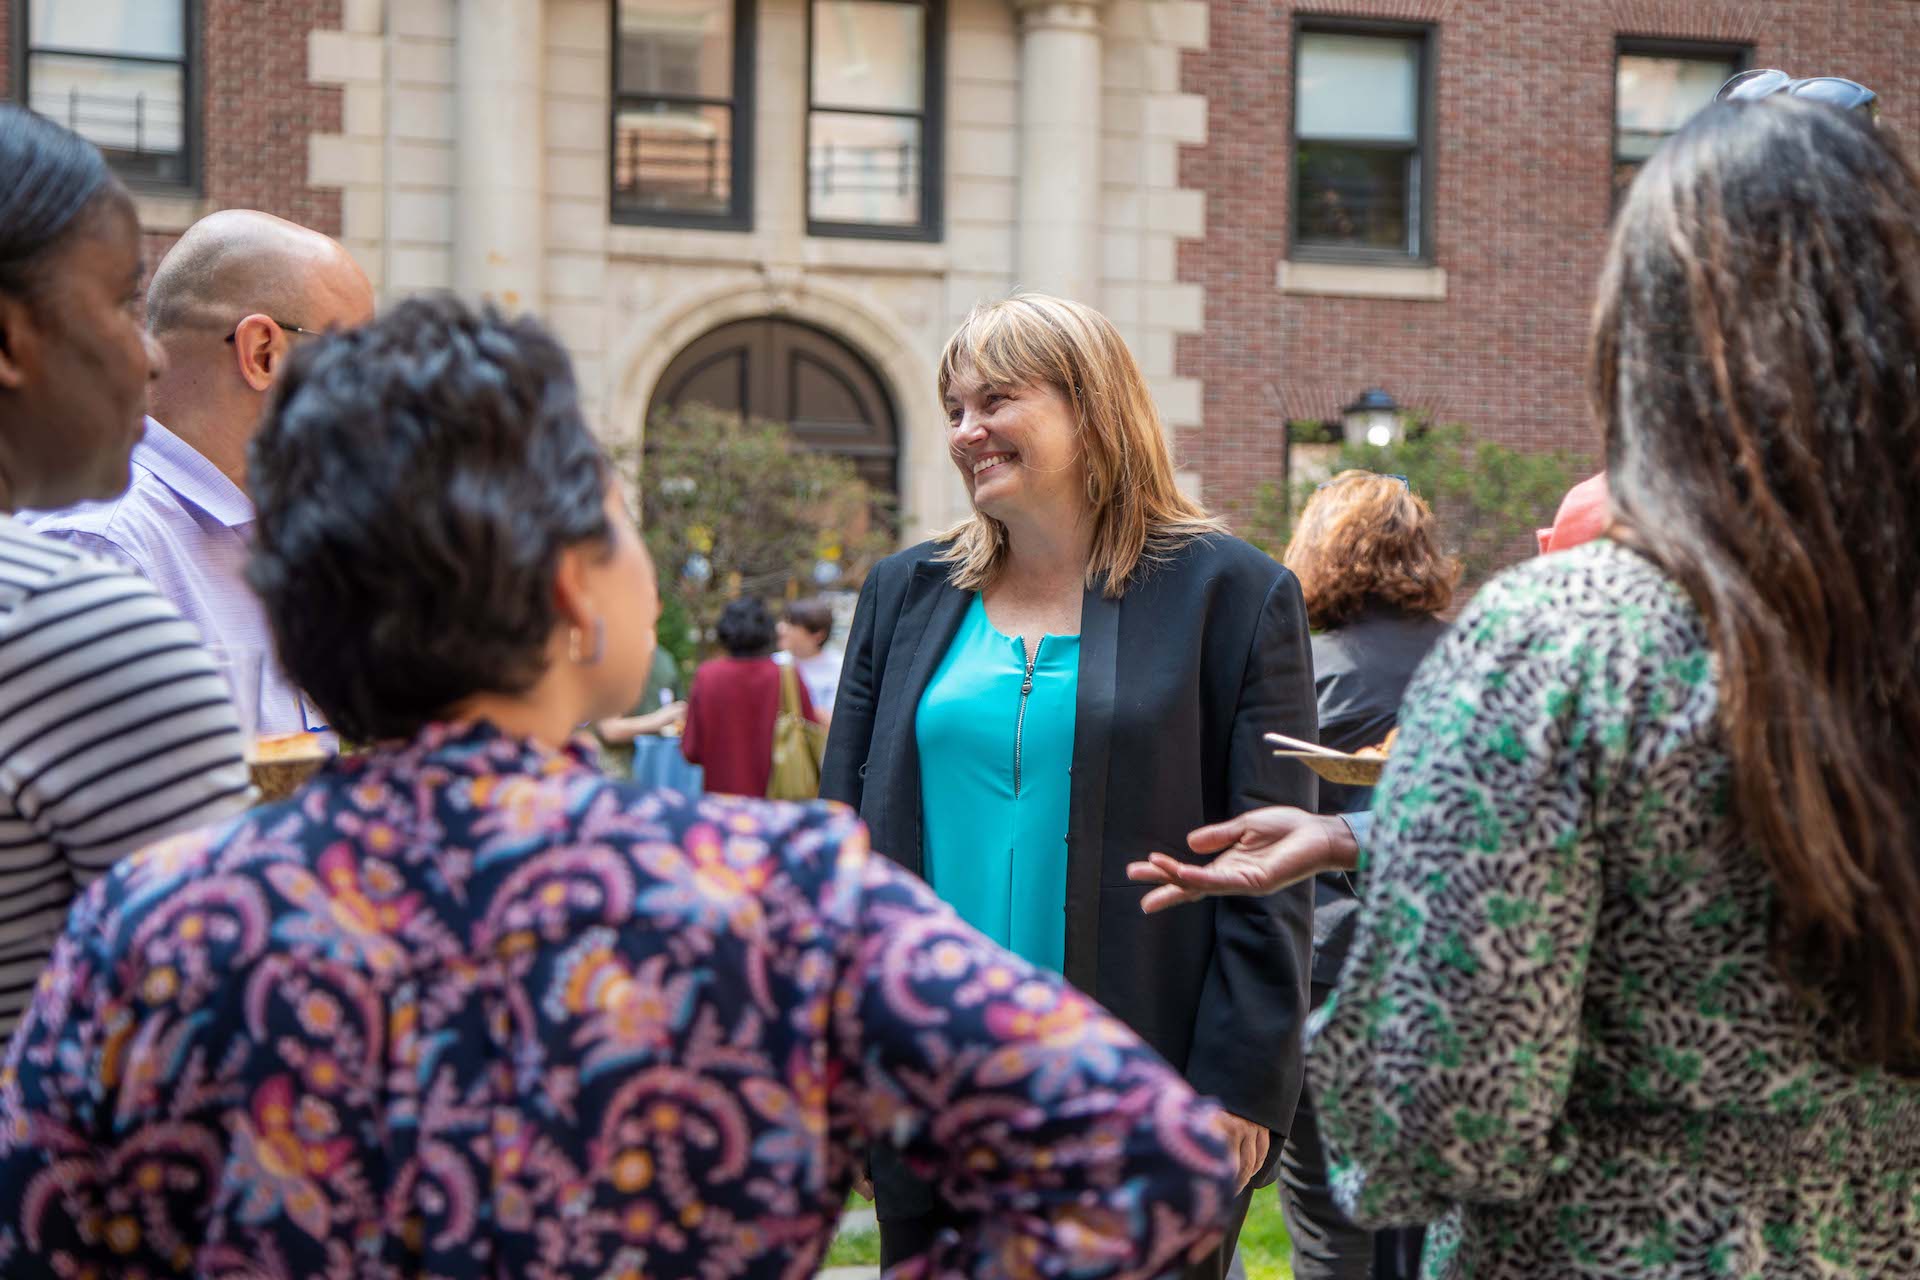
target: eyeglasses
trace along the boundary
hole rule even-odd
[[[1816,77],[1795,79],[1779,69],[1757,68],[1737,74],[1726,82],[1715,95],[1715,101],[1754,101],[1781,94],[1822,102],[1847,111],[1860,111],[1872,117],[1877,110],[1877,93],[1858,82],[1838,77]]]
[[[291,334],[305,336],[320,336],[323,331],[306,328],[280,321],[268,315],[269,320],[280,329]],[[236,342],[238,324],[223,340],[230,344]]]

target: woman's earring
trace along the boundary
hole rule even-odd
[[[595,618],[593,622],[593,642],[591,650],[583,656],[581,649],[581,632],[579,628],[570,628],[569,633],[568,656],[571,662],[580,665],[594,665],[601,661],[604,653],[604,645],[605,633],[603,620]]]

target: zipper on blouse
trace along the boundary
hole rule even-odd
[[[1013,792],[1015,800],[1019,797],[1021,788],[1021,769],[1024,721],[1033,684],[1034,672],[1040,645],[1036,643],[1031,651],[1027,652],[1016,730],[1016,738],[1014,755]],[[1024,638],[1022,642],[1025,651]]]

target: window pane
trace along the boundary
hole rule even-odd
[[[616,208],[661,212],[728,213],[731,201],[731,107],[662,104],[621,110],[616,114],[613,163],[613,200]]]
[[[871,2],[867,0],[817,0],[813,7],[812,104],[820,106],[919,112],[923,106],[925,63],[924,9],[916,4]]]
[[[182,0],[30,0],[29,46],[178,59],[185,58],[185,8]]]
[[[1372,248],[1408,253],[1417,251],[1412,236],[1415,153],[1409,150],[1366,148],[1304,141],[1298,144],[1298,242],[1319,245]]]
[[[732,98],[733,0],[620,0],[619,92],[638,95],[667,94],[725,99]]]
[[[1702,59],[1623,54],[1618,58],[1616,85],[1616,153],[1621,159],[1642,160],[1650,156],[1663,140],[1713,99],[1714,94],[1737,69],[1731,59]]]
[[[809,215],[812,220],[887,225],[914,226],[922,220],[920,181],[922,124],[919,120],[815,111],[811,114],[809,148]]]
[[[78,132],[103,150],[118,169],[128,175],[183,182],[184,72],[179,65],[136,63],[104,58],[35,54],[29,60],[30,107]]]
[[[1412,146],[1418,138],[1419,39],[1305,32],[1299,36],[1295,115],[1296,137],[1330,140],[1361,139],[1404,142]]]

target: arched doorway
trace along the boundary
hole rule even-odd
[[[785,423],[804,446],[847,457],[877,493],[898,495],[898,427],[892,403],[877,373],[859,353],[832,334],[804,323],[773,317],[760,317],[723,324],[688,344],[672,361],[659,380],[648,409],[649,419],[660,409],[691,402]]]

